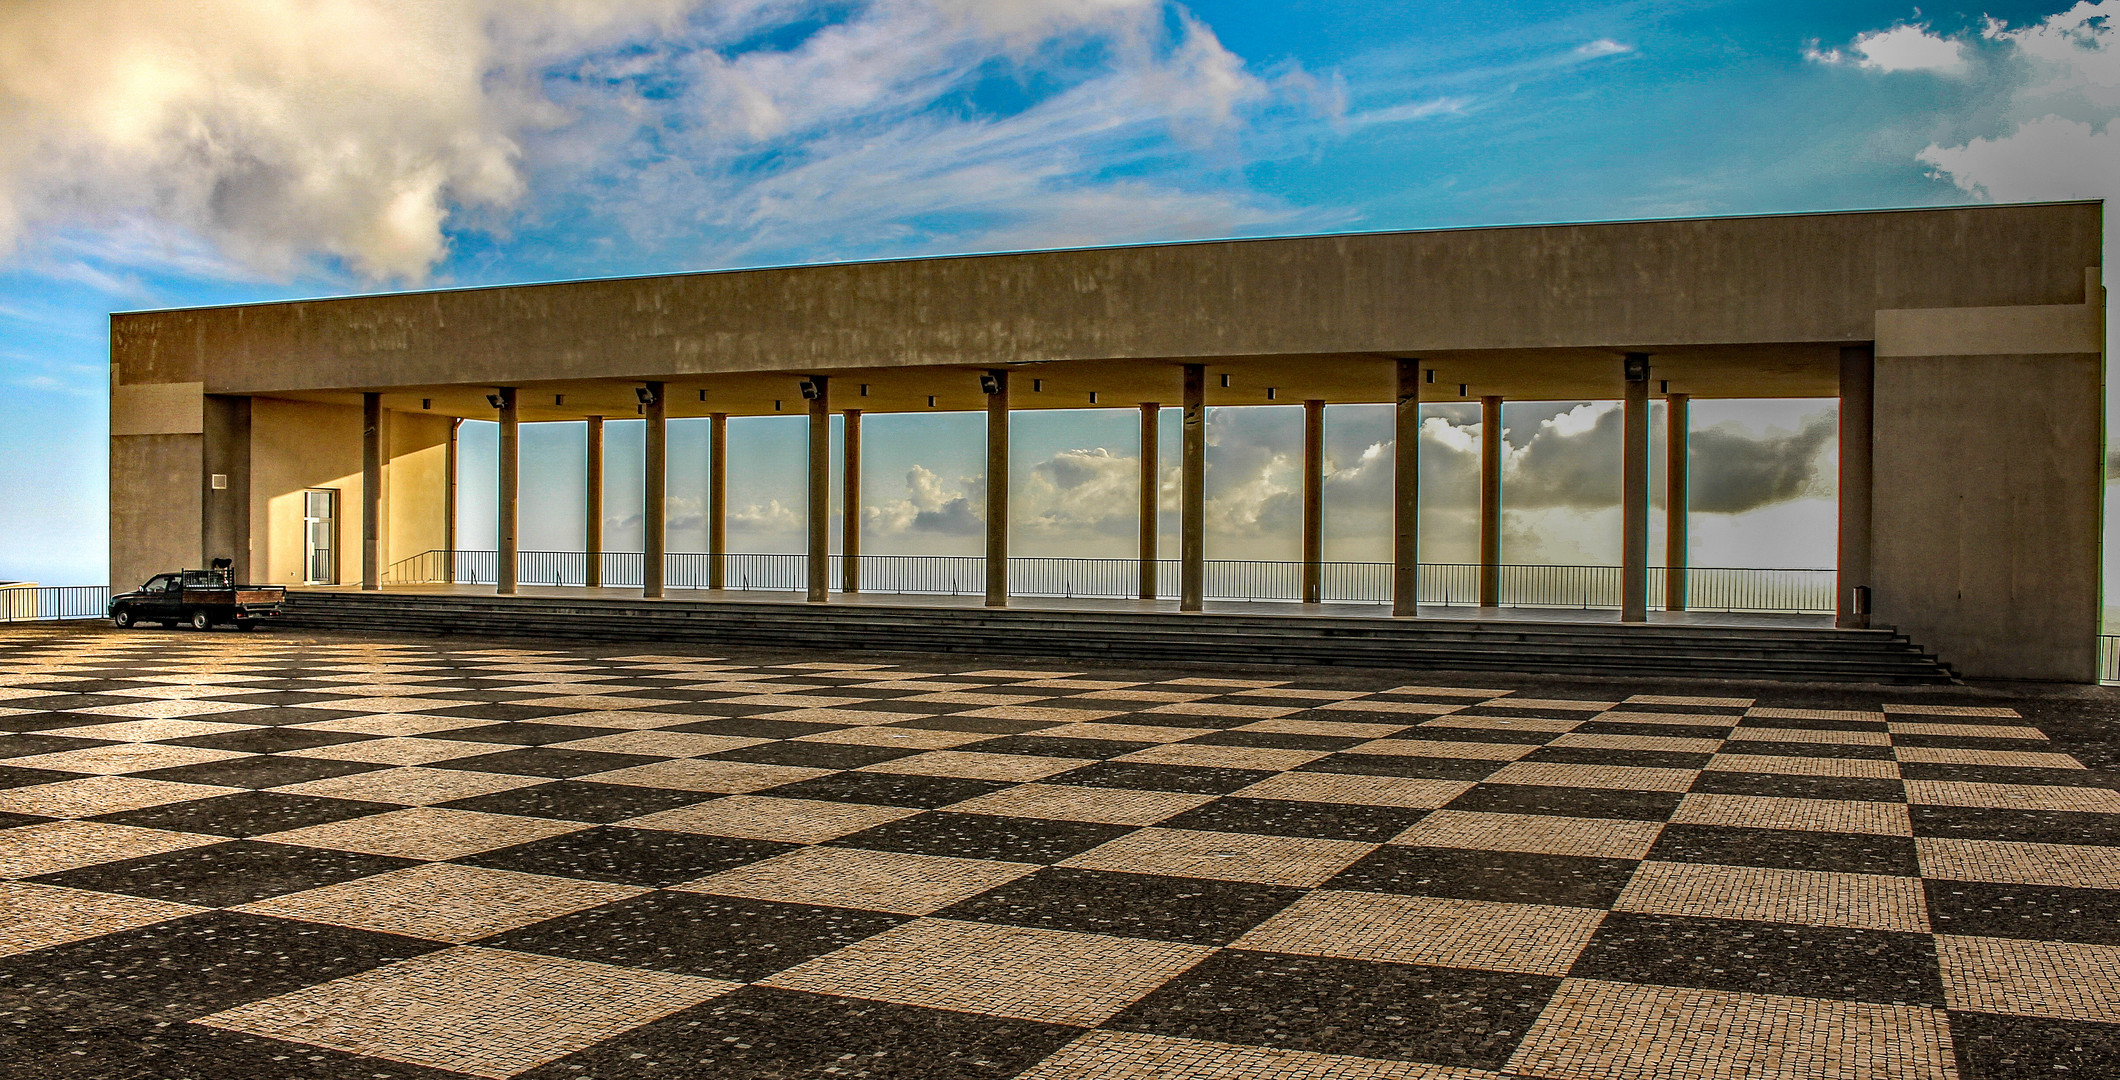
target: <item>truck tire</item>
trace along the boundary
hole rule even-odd
[[[193,609],[189,617],[189,624],[196,630],[205,631],[211,629],[214,623],[209,611],[202,609]]]
[[[130,608],[121,607],[112,613],[112,621],[114,626],[119,629],[130,629],[136,621],[134,615]]]

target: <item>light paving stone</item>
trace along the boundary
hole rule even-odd
[[[1890,746],[1891,740],[1887,733],[1879,731],[1816,730],[1796,728],[1754,727],[1733,728],[1728,738],[1733,742],[1768,742],[1821,745],[1876,746]]]
[[[1793,798],[1702,793],[1684,795],[1671,819],[1671,823],[1812,832],[1834,832],[1902,836],[1912,836],[1912,822],[1905,804],[1886,802]]]
[[[2077,888],[2120,890],[2120,849],[2098,846],[1921,837],[1914,841],[1921,871],[1925,877],[1949,880],[1980,881]]]
[[[1160,764],[1220,768],[1280,771],[1295,768],[1328,755],[1328,751],[1320,751],[1259,747],[1223,746],[1181,743],[1155,746],[1121,756],[1114,760]]]
[[[2044,733],[2033,727],[2023,726],[1895,721],[1887,725],[1891,734],[2000,739],[2042,742],[2049,741]]]
[[[1515,692],[1510,690],[1422,685],[1405,685],[1378,692],[1382,694],[1451,697],[1474,699],[1490,699],[1504,697]]]
[[[1150,825],[1214,800],[1212,795],[1033,783],[993,792],[951,805],[950,811],[1024,818],[1093,822],[1128,825]]]
[[[1576,979],[1566,979],[1505,1068],[1507,1074],[1546,1080],[1638,1080],[1649,1077],[1695,1080],[1958,1080],[1946,1016],[1934,1009]]]
[[[1885,703],[1880,709],[1887,714],[2000,718],[2021,718],[2021,714],[2013,708],[2002,706],[1974,706]]]
[[[1107,1019],[1213,951],[1201,946],[1029,928],[922,918],[764,979],[762,984],[782,988],[1060,1024],[1092,1025]]]
[[[1327,890],[1310,893],[1239,939],[1233,947],[1272,952],[1558,976],[1565,975],[1600,926],[1605,912],[1591,909]]]
[[[216,1028],[500,1080],[737,988],[738,984],[683,975],[474,947],[441,951],[209,1015],[193,1022]]]
[[[1900,772],[1896,761],[1837,757],[1810,757],[1721,753],[1710,759],[1705,767],[1707,771],[1760,773],[1794,776],[1814,776],[1898,780]]]
[[[39,734],[55,736],[101,739],[124,742],[147,742],[218,734],[249,729],[256,725],[235,723],[176,719],[150,719],[84,725],[46,730]]]
[[[409,766],[296,783],[270,789],[281,793],[421,806],[467,798],[547,782],[547,778],[539,777]]]
[[[747,793],[831,774],[834,770],[730,761],[690,759],[673,759],[580,776],[576,780],[664,788],[688,791],[731,794]]]
[[[56,820],[0,830],[0,878],[23,878],[222,842],[224,837],[77,820]]]
[[[1502,743],[1396,738],[1383,738],[1346,748],[1342,753],[1372,755],[1450,758],[1474,760],[1514,761],[1540,750],[1539,744]]]
[[[1362,699],[1330,703],[1320,706],[1320,710],[1380,713],[1410,716],[1440,716],[1456,712],[1466,707],[1465,705],[1414,701],[1404,701],[1371,697]]]
[[[262,841],[395,857],[439,861],[566,834],[587,827],[577,822],[419,806],[401,810],[331,822],[259,836]]]
[[[1938,935],[1936,942],[1947,1004],[1951,1009],[2120,1024],[2120,946],[1949,935]]]
[[[1684,792],[1691,788],[1697,776],[1697,770],[1687,769],[1517,761],[1509,764],[1488,777],[1489,783],[1643,791]]]
[[[328,760],[353,761],[393,765],[421,765],[496,752],[508,748],[490,743],[434,738],[402,737],[380,738],[288,751],[283,755]]]
[[[1642,863],[1614,905],[1614,910],[1656,914],[1923,933],[1930,930],[1921,879],[1910,877],[1652,861]]]
[[[668,757],[696,757],[759,744],[770,740],[756,738],[658,730],[636,730],[547,744],[558,749]]]
[[[1633,694],[1626,699],[1626,704],[1653,704],[1658,705],[1708,707],[1738,709],[1749,708],[1756,699],[1748,698],[1644,694]]]
[[[0,790],[0,811],[59,818],[83,818],[233,793],[241,788],[173,782],[122,776],[90,776],[77,779]]]
[[[930,750],[951,748],[994,738],[988,733],[875,725],[871,726],[844,728],[796,737],[795,742],[811,742],[841,745],[859,745]],[[893,714],[901,721],[905,714]]]
[[[1443,727],[1456,729],[1519,731],[1561,733],[1573,731],[1588,720],[1580,718],[1556,718],[1521,716],[1509,717],[1483,716],[1447,716],[1422,722],[1419,727]]]
[[[1687,753],[1713,753],[1721,747],[1723,740],[1702,738],[1622,735],[1570,732],[1559,736],[1547,745],[1557,747]]]
[[[24,756],[5,760],[10,767],[45,769],[94,775],[116,775],[251,756],[239,752],[152,743],[118,743],[110,745]]]
[[[1755,707],[1747,710],[1745,714],[1747,718],[1778,719],[1829,720],[1864,722],[1883,722],[1885,718],[1882,712],[1840,709],[1769,707]]]
[[[1059,865],[1125,873],[1153,874],[1314,888],[1376,849],[1378,845],[1352,841],[1145,827],[1065,860]]]
[[[493,726],[497,721],[459,717],[432,716],[402,713],[382,712],[369,715],[314,721],[290,726],[306,729],[381,736],[414,736],[439,732]]]
[[[629,886],[445,863],[427,863],[354,880],[273,897],[232,909],[245,912],[462,944],[561,915],[635,896],[648,890]]]
[[[911,915],[926,915],[1034,872],[1040,867],[1033,864],[813,846],[674,886],[678,890],[780,902],[880,911]]]
[[[909,756],[871,765],[855,771],[1020,782],[1034,781],[1083,767],[1083,759],[1027,755],[1015,755],[939,750]]]
[[[1263,1080],[1497,1080],[1498,1074],[1483,1070],[1405,1061],[1392,1061],[1269,1047],[1247,1046],[1143,1033],[1093,1030],[1017,1076],[1017,1080]]]
[[[1160,743],[1170,743],[1214,733],[1214,728],[1194,728],[1097,722],[1063,724],[1035,731],[1036,736],[1043,738],[1063,738]]]
[[[29,882],[0,880],[0,958],[144,926],[209,910],[195,906],[115,894],[58,887]]]
[[[2063,753],[1961,749],[1922,747],[1898,747],[1894,753],[1898,761],[1914,763],[1967,765],[2008,768],[2038,768],[2080,770],[2086,767],[2071,755]]]
[[[1233,793],[1242,797],[1423,809],[1434,809],[1445,805],[1475,786],[1473,782],[1412,778],[1290,772],[1268,778]]]
[[[1155,706],[1144,711],[1149,713],[1234,718],[1272,719],[1303,711],[1300,707],[1275,706],[1199,701],[1195,702],[1173,703]]]
[[[2109,788],[1910,780],[1905,782],[1908,802],[1912,804],[2062,812],[2120,813],[2120,794]]]
[[[1374,724],[1370,723],[1277,719],[1269,719],[1240,726],[1234,730],[1286,734],[1311,735],[1331,737],[1379,739],[1405,729],[1406,725],[1395,723]]]
[[[912,808],[747,795],[733,796],[637,817],[623,822],[629,827],[804,844],[830,840],[920,812]]]
[[[1469,812],[1445,809],[1428,814],[1390,842],[1405,845],[1636,860],[1644,858],[1655,843],[1663,827],[1661,822],[1568,817],[1555,815]]]

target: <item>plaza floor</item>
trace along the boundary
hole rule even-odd
[[[2120,1075],[2120,809],[2110,694],[1753,685],[1674,685],[1252,669],[1185,671],[927,658],[675,654],[637,647],[32,627],[0,634],[0,1076],[52,1078],[1160,1078],[2083,1078]]]

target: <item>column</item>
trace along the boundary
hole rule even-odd
[[[988,372],[982,381],[987,395],[987,418],[985,607],[1006,607],[1009,582],[1008,551],[1009,424],[1008,371],[996,368]]]
[[[1417,359],[1400,359],[1396,366],[1395,452],[1393,486],[1393,569],[1392,600],[1394,617],[1412,617],[1418,613],[1418,565],[1419,487],[1420,365]]]
[[[1160,467],[1159,462],[1160,436],[1160,402],[1141,403],[1139,523],[1139,599],[1152,600],[1157,599],[1157,577]]]
[[[382,412],[380,393],[366,392],[363,396],[363,451],[361,589],[366,590],[380,590],[380,533],[382,512],[383,452],[381,436]]]
[[[1204,594],[1204,468],[1205,434],[1204,411],[1205,365],[1194,363],[1183,365],[1183,406],[1181,478],[1181,611],[1197,612],[1202,610]]]
[[[1687,572],[1689,552],[1689,395],[1681,393],[1666,393],[1667,424],[1666,487],[1667,520],[1666,571],[1665,594],[1667,611],[1685,611],[1687,606]]]
[[[499,429],[497,449],[498,469],[497,594],[510,595],[517,593],[517,541],[519,469],[519,440],[517,394],[515,387],[499,388]]]
[[[644,404],[645,421],[643,597],[658,598],[664,596],[666,571],[667,413],[663,382],[647,382]]]
[[[725,588],[727,480],[727,413],[710,413],[710,461],[708,483],[708,511],[709,589],[719,590]]]
[[[1322,602],[1322,508],[1324,401],[1313,399],[1304,401],[1304,466],[1302,496],[1302,602],[1314,604]]]
[[[1868,628],[1869,612],[1855,610],[1854,589],[1870,585],[1872,569],[1872,545],[1874,345],[1866,344],[1841,349],[1839,419],[1838,534],[1836,626],[1847,628]]]
[[[603,486],[604,418],[599,415],[586,418],[585,463],[585,567],[584,586],[598,589],[603,584],[602,569],[604,508]]]
[[[807,508],[808,541],[807,546],[807,601],[821,603],[829,598],[829,405],[827,376],[816,375],[809,378],[812,389],[809,405]]]
[[[1479,607],[1500,607],[1501,481],[1503,458],[1503,397],[1496,395],[1486,395],[1481,397],[1481,450]]]
[[[844,410],[842,449],[843,461],[842,533],[842,592],[851,595],[860,592],[859,555],[861,511],[861,453],[860,432],[861,410]]]
[[[456,566],[459,445],[461,418],[451,418],[445,449],[446,498],[444,509],[442,582],[454,585],[457,577]]]
[[[1625,387],[1622,459],[1622,547],[1620,615],[1622,622],[1646,622],[1649,477],[1648,437],[1649,431],[1648,403],[1649,355],[1644,353],[1625,353],[1623,364]]]

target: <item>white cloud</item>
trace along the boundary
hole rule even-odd
[[[1929,144],[1917,159],[1967,192],[2001,201],[2120,196],[2120,143],[2110,125],[2120,110],[2120,0],[2080,4],[2037,23],[2016,29],[1991,21],[1984,34],[2026,69],[2026,76],[1999,105],[2010,128],[2003,134],[1971,138],[1957,145]]]
[[[1884,30],[1860,34],[1847,49],[1824,49],[1814,40],[1802,52],[1806,59],[1824,64],[1852,64],[1863,69],[1884,72],[1913,71],[1952,75],[1964,75],[1968,69],[1965,42],[1932,33],[1926,24],[1898,24]]]
[[[1607,38],[1600,38],[1577,47],[1575,55],[1586,58],[1593,58],[1617,55],[1634,52],[1636,48]]]

